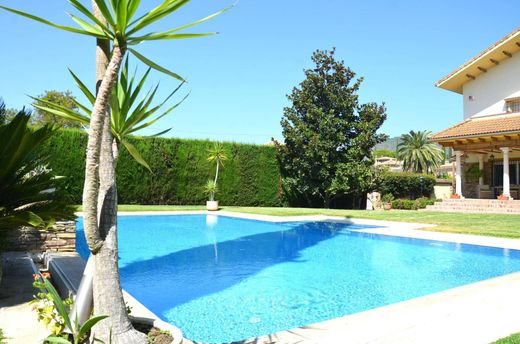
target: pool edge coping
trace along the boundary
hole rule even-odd
[[[353,218],[347,218],[335,216],[317,215],[285,216],[279,216],[255,214],[226,211],[215,211],[195,210],[193,211],[148,211],[130,212],[122,211],[118,212],[118,216],[144,216],[177,215],[207,215],[233,217],[237,218],[273,222],[288,222],[309,221],[330,222],[350,224],[370,225],[380,227],[355,230],[360,232],[383,235],[456,243],[510,249],[520,250],[520,239],[507,238],[488,236],[458,233],[440,232],[435,231],[436,224],[417,223]],[[81,211],[75,214],[82,217]],[[433,229],[431,230],[420,230],[422,229]]]

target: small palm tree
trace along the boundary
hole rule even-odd
[[[204,191],[209,197],[209,201],[213,202],[214,200],[215,202],[215,195],[218,191],[218,187],[214,180],[209,179],[206,183],[204,187]]]
[[[207,159],[210,162],[215,162],[216,164],[216,172],[214,180],[215,187],[217,185],[219,170],[220,165],[224,166],[224,161],[227,160],[227,156],[225,154],[224,148],[222,144],[220,142],[216,142],[212,148],[208,150],[209,155]]]
[[[12,229],[22,226],[28,226],[44,228],[51,227],[56,220],[71,220],[75,218],[73,208],[57,198],[55,190],[55,180],[57,179],[51,171],[45,168],[46,157],[39,155],[36,150],[53,135],[56,129],[48,124],[36,129],[28,126],[30,114],[22,110],[8,123],[0,125],[0,231]],[[2,116],[5,109],[0,102],[0,116]]]
[[[431,131],[410,131],[409,133],[401,136],[400,141],[397,147],[397,156],[399,160],[403,161],[403,170],[412,171],[418,173],[433,173],[436,169],[444,160],[444,154],[441,148],[430,140],[432,135]]]

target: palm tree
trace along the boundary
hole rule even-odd
[[[104,341],[108,341],[109,333],[113,332],[113,343],[146,343],[146,338],[137,335],[124,312],[124,302],[120,288],[117,261],[117,216],[116,211],[117,197],[115,175],[115,161],[109,111],[111,96],[118,77],[119,71],[127,52],[131,53],[141,61],[151,67],[184,82],[182,77],[157,64],[130,47],[149,41],[192,38],[212,35],[216,33],[178,33],[182,30],[189,28],[213,18],[229,8],[188,24],[165,31],[142,33],[150,25],[170,15],[188,3],[191,0],[163,0],[161,4],[149,11],[139,11],[140,0],[93,0],[94,8],[93,13],[77,0],[68,0],[85,18],[69,14],[79,28],[56,24],[40,17],[3,6],[0,8],[59,29],[97,38],[97,91],[90,119],[86,158],[85,181],[83,197],[84,227],[87,243],[91,252],[95,256],[94,304],[96,312],[110,315],[110,323],[103,321],[97,326],[96,334]],[[137,12],[143,14],[136,17]]]
[[[56,129],[48,124],[36,129],[28,126],[30,114],[22,110],[8,123],[0,125],[0,231],[13,229],[22,226],[28,226],[40,228],[51,228],[56,220],[73,220],[75,217],[73,208],[57,197],[55,185],[56,178],[52,172],[45,168],[46,157],[38,154],[37,149],[52,136]],[[4,115],[5,107],[0,102],[0,117]]]
[[[441,148],[430,140],[432,133],[429,131],[410,131],[409,133],[401,136],[400,141],[397,147],[397,156],[399,160],[403,161],[403,169],[409,171],[420,173],[433,173],[436,169],[444,161],[444,154]]]
[[[224,161],[226,161],[227,157],[225,153],[223,145],[219,142],[216,142],[212,148],[208,150],[209,155],[207,159],[210,162],[215,162],[216,164],[216,170],[215,177],[213,183],[213,184],[216,189],[218,178],[220,165],[224,166]],[[210,198],[212,200],[214,200],[214,196],[215,192],[212,192]]]
[[[110,102],[111,130],[115,143],[112,147],[116,165],[121,144],[137,162],[151,171],[148,163],[144,160],[139,152],[127,139],[136,132],[152,125],[175,109],[186,99],[188,95],[184,96],[179,102],[163,110],[164,106],[179,90],[184,85],[182,81],[167,97],[157,104],[153,104],[158,90],[158,84],[145,93],[145,87],[151,68],[148,68],[142,77],[138,78],[137,73],[130,75],[129,62],[127,58],[122,67],[119,77],[114,86]],[[80,123],[86,127],[90,122],[91,109],[95,102],[95,96],[76,74],[69,70],[78,87],[91,104],[85,105],[74,99],[77,109],[72,109],[43,99],[33,98],[35,102],[33,106],[50,114]],[[159,132],[151,136],[158,136],[167,133],[171,128]]]

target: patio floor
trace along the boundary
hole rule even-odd
[[[28,302],[32,300],[36,290],[32,287],[33,280],[32,276],[34,272],[32,260],[26,253],[16,252],[8,252],[3,254],[3,277],[0,286],[0,328],[2,328],[8,344],[17,344],[40,343],[49,333],[42,323],[38,322],[36,314],[31,308]]]

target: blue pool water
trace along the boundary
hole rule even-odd
[[[173,216],[123,216],[119,218],[120,265],[122,284],[124,288],[161,318],[181,328],[187,338],[207,342],[228,342],[275,332],[346,315],[405,300],[513,272],[520,271],[520,252],[487,247],[378,235],[358,232],[368,226],[318,222],[274,223],[211,215],[177,215]],[[88,254],[80,220],[78,227],[78,251],[85,258]]]

